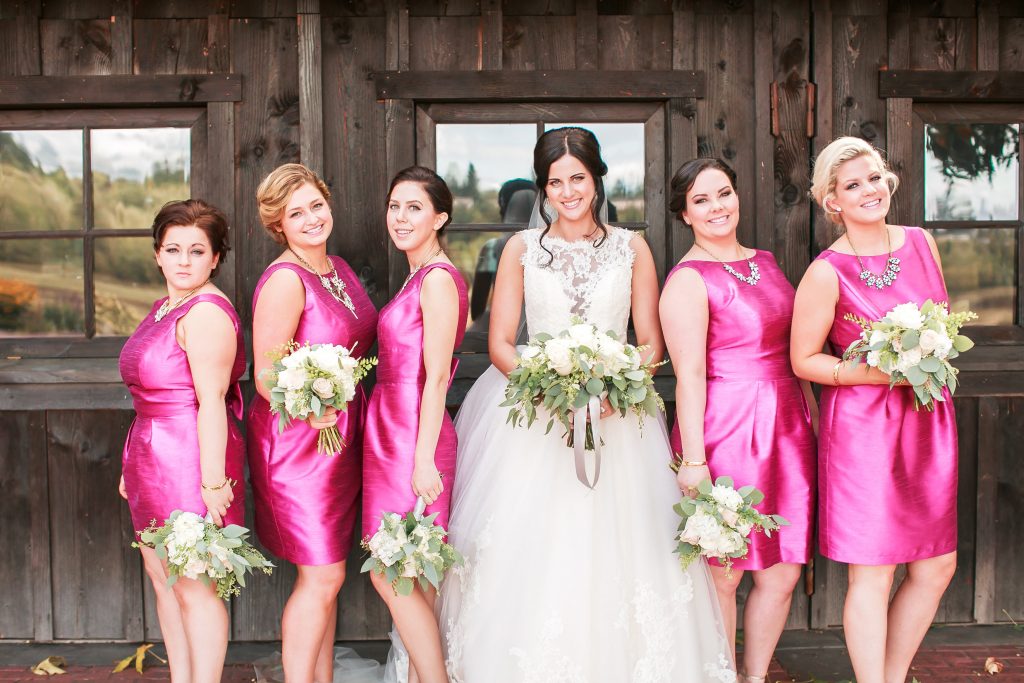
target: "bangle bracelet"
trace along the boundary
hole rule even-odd
[[[707,461],[689,461],[681,459],[679,461],[681,465],[688,467],[702,467],[707,465]]]
[[[844,361],[841,360],[835,364],[832,371],[833,383],[834,386],[840,386],[839,375],[840,371],[844,365]]]
[[[238,482],[229,477],[225,477],[225,479],[219,484],[215,486],[209,486],[204,483],[201,483],[201,488],[205,490],[211,491],[222,490],[225,486],[233,488]]]

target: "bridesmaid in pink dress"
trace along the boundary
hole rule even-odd
[[[277,416],[269,413],[268,390],[259,377],[272,364],[267,355],[292,339],[300,344],[332,343],[349,347],[358,358],[366,354],[374,342],[378,314],[353,271],[341,258],[327,255],[327,241],[334,227],[327,187],[315,173],[298,164],[285,164],[268,175],[256,192],[261,219],[271,238],[286,249],[263,273],[254,291],[253,346],[257,395],[249,411],[248,428],[249,469],[255,499],[257,536],[270,552],[297,565],[298,575],[282,616],[282,660],[288,682],[332,681],[334,632],[337,619],[337,596],[345,577],[345,561],[351,548],[361,479],[361,425],[365,405],[361,387],[344,413],[329,409],[322,418],[311,417],[305,422],[295,421],[279,434]],[[347,446],[340,454],[324,455],[317,453],[318,430],[336,424]]]
[[[153,522],[162,523],[175,509],[207,515],[218,525],[244,523],[244,486],[234,487],[243,477],[244,445],[235,421],[241,418],[242,405],[238,382],[246,364],[239,317],[225,295],[210,281],[228,249],[228,222],[220,210],[198,199],[167,203],[154,218],[153,233],[156,261],[167,281],[168,298],[159,300],[125,344],[120,355],[120,372],[132,395],[136,415],[125,443],[120,493],[127,499],[136,532]],[[204,683],[220,682],[228,638],[228,615],[224,601],[200,581],[182,578],[168,589],[166,568],[151,548],[141,548],[145,569],[154,587],[159,622],[173,678]]]
[[[670,208],[694,232],[695,244],[667,277],[660,303],[661,324],[677,376],[676,403],[677,419],[671,435],[672,450],[683,458],[677,481],[684,493],[707,477],[732,476],[736,486],[755,485],[766,494],[759,510],[783,515],[791,524],[769,538],[755,533],[746,558],[736,561],[730,574],[714,561],[710,567],[726,624],[734,648],[737,615],[736,592],[745,569],[753,571],[753,587],[745,604],[744,681],[763,683],[778,640],[785,624],[793,591],[811,555],[815,483],[815,441],[811,418],[817,411],[808,384],[795,378],[789,360],[789,337],[794,291],[770,252],[741,247],[735,236],[740,214],[734,171],[720,159],[702,158],[685,163],[672,178]]]
[[[452,214],[453,198],[445,182],[430,169],[414,166],[399,172],[391,182],[387,203],[387,229],[397,248],[406,253],[411,272],[401,290],[381,311],[378,330],[379,358],[376,383],[368,408],[364,441],[363,476],[363,536],[374,534],[384,512],[406,513],[414,507],[418,495],[427,503],[426,514],[439,513],[435,523],[447,528],[450,501],[456,466],[457,440],[453,422],[445,410],[445,397],[454,371],[453,352],[461,342],[466,328],[468,301],[465,281],[442,250],[439,239]],[[399,596],[381,574],[371,572],[372,583],[387,604],[410,659],[410,680],[422,683],[448,683],[434,610],[435,593],[415,588],[410,596]]]
[[[847,312],[875,321],[899,303],[948,300],[934,238],[922,229],[887,225],[885,220],[897,181],[874,148],[859,138],[842,137],[824,148],[815,165],[812,193],[829,218],[846,232],[812,263],[797,290],[791,342],[792,363],[799,376],[823,385],[819,450],[819,544],[822,555],[849,564],[849,582],[843,618],[846,641],[858,682],[904,681],[910,665],[956,567],[957,434],[951,398],[935,404],[935,412],[914,411],[912,390],[904,385],[889,389],[890,376],[862,363],[854,367],[839,360],[860,329],[842,318]],[[907,562],[907,575],[890,603],[889,598],[895,567]]]

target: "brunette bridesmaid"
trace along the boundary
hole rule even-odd
[[[797,291],[791,342],[792,363],[799,376],[823,385],[819,445],[819,546],[823,556],[851,565],[843,619],[846,642],[858,683],[902,682],[956,567],[957,435],[952,401],[944,388],[946,401],[936,402],[934,412],[915,411],[912,388],[906,386],[888,387],[890,377],[876,368],[842,363],[841,352],[858,336],[861,328],[843,318],[848,312],[875,321],[899,303],[948,300],[934,239],[920,228],[889,225],[885,221],[898,180],[886,167],[878,151],[859,138],[843,137],[826,146],[814,165],[812,194],[828,218],[846,231],[810,265]],[[890,603],[890,590],[897,564],[907,563],[907,575]]]
[[[242,406],[238,383],[246,364],[239,318],[229,300],[211,281],[229,248],[227,219],[220,210],[196,198],[165,204],[152,222],[155,259],[167,282],[168,297],[159,300],[125,344],[120,356],[120,372],[132,395],[136,415],[125,443],[120,494],[127,499],[136,532],[153,522],[162,523],[175,509],[210,515],[216,525],[243,524],[244,486],[234,487],[243,476],[244,445],[235,421],[241,418]],[[164,565],[151,548],[141,548],[145,567],[156,594],[157,612],[173,681],[218,682],[221,678],[228,637],[228,615],[224,601],[200,581],[181,578],[169,589]]]
[[[345,578],[345,561],[351,546],[361,479],[361,420],[365,406],[361,389],[343,413],[330,408],[323,417],[294,422],[279,434],[276,416],[269,413],[269,391],[259,377],[272,364],[268,355],[292,339],[299,344],[333,343],[350,348],[358,358],[366,354],[374,342],[378,314],[353,271],[340,257],[327,255],[327,242],[334,226],[327,186],[315,173],[299,164],[284,164],[267,176],[256,191],[260,217],[271,238],[285,249],[264,273],[255,287],[253,329],[254,373],[258,393],[249,412],[248,429],[249,468],[255,499],[257,537],[270,552],[297,565],[298,575],[282,617],[282,654],[285,677],[291,683],[333,680],[333,639],[337,617],[337,595]],[[348,446],[339,454],[323,456],[317,452],[318,431],[335,424]]]
[[[381,311],[378,329],[379,359],[376,384],[368,408],[364,444],[363,479],[363,535],[368,536],[377,531],[383,512],[409,512],[420,495],[427,505],[425,514],[439,513],[435,522],[447,529],[451,489],[454,482],[457,443],[454,425],[445,408],[446,393],[454,371],[453,352],[462,341],[467,322],[468,302],[466,283],[441,248],[440,236],[452,217],[453,197],[443,180],[430,169],[414,166],[400,171],[391,182],[387,198],[387,227],[392,240],[408,259],[410,272],[401,290]],[[373,584],[388,606],[411,662],[409,680],[424,683],[447,683],[437,621],[434,614],[435,593],[415,588],[410,596],[399,596],[380,574],[372,572]]]
[[[760,510],[785,516],[791,523],[770,537],[755,533],[745,559],[735,560],[731,573],[714,561],[710,566],[727,630],[735,650],[736,592],[744,571],[751,570],[754,583],[744,609],[744,682],[764,683],[771,657],[786,622],[792,593],[811,554],[815,483],[815,449],[812,419],[817,410],[807,383],[798,381],[789,362],[789,337],[794,291],[770,252],[742,247],[736,238],[740,212],[735,172],[720,159],[697,158],[681,166],[671,181],[670,209],[694,233],[694,245],[668,275],[660,303],[662,327],[676,373],[676,421],[671,437],[672,450],[681,458],[677,484],[687,494],[704,478],[730,475],[737,486],[754,485],[766,494]]]

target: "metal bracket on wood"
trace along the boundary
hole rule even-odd
[[[816,129],[816,84],[810,81],[806,83],[806,137],[810,139],[814,137]],[[778,82],[773,80],[770,86],[770,115],[771,135],[776,138],[780,136],[780,124],[779,105]]]

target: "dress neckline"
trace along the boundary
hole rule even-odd
[[[861,259],[874,258],[887,258],[891,255],[897,255],[907,248],[911,240],[911,228],[906,226],[892,226],[902,228],[904,232],[904,239],[903,244],[899,247],[892,250],[891,254],[888,252],[880,254],[865,255],[861,254]],[[848,254],[829,248],[821,253],[830,253],[856,259],[858,257],[854,254]]]

